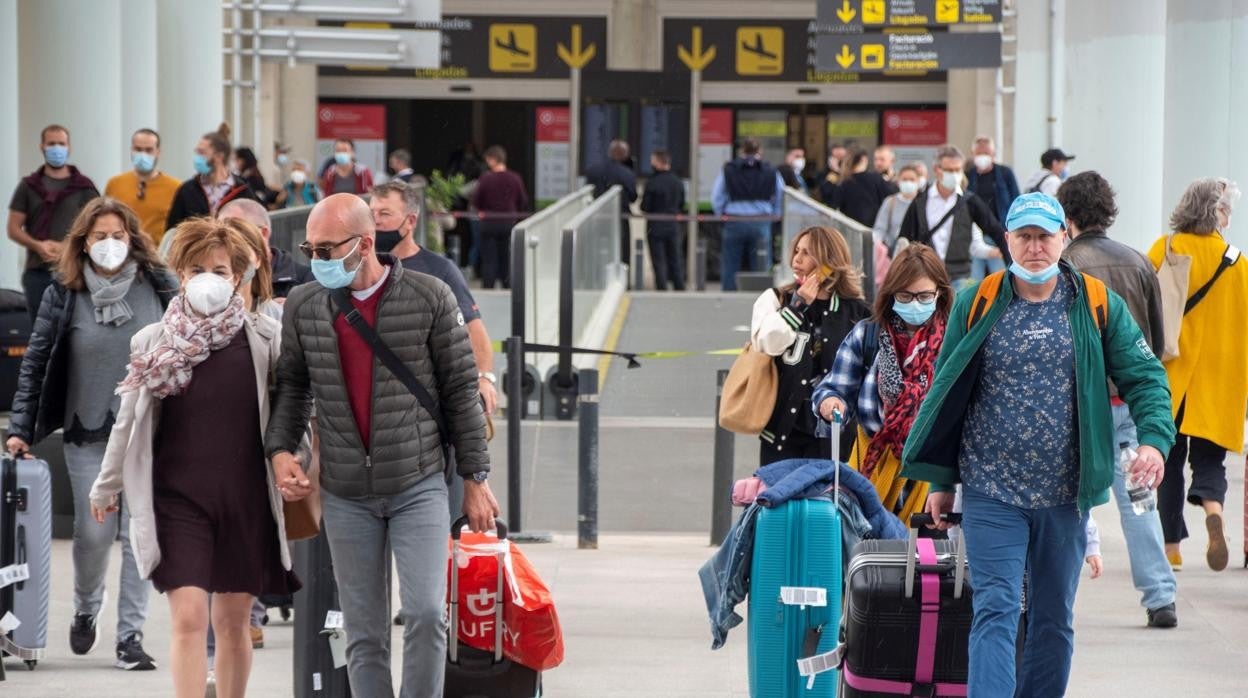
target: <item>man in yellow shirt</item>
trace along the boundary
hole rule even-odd
[[[112,177],[107,183],[104,194],[125,203],[138,215],[143,229],[152,239],[154,243],[159,244],[165,232],[165,221],[181,181],[155,168],[160,154],[160,136],[153,129],[143,128],[136,131],[132,137],[131,158],[134,169]]]

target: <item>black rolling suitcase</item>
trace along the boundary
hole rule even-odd
[[[846,603],[842,629],[842,697],[929,696],[966,696],[969,660],[969,637],[973,619],[971,586],[968,582],[962,535],[954,542],[917,537],[918,527],[932,521],[927,514],[914,515],[909,540],[863,541],[855,547],[846,580]],[[956,524],[961,515],[952,514],[946,519]]]
[[[0,411],[9,410],[17,387],[17,380],[20,367],[27,348],[32,328],[24,297],[21,292],[8,289],[0,289]]]
[[[466,516],[456,520],[451,529],[452,544],[450,584],[449,592],[448,661],[446,665],[443,694],[445,698],[535,698],[541,696],[541,673],[503,657],[502,644],[503,615],[505,599],[504,553],[499,552],[498,581],[494,602],[495,622],[494,652],[483,651],[462,644],[458,641],[459,611],[459,581],[455,564],[462,528],[469,522]],[[508,529],[500,518],[496,522],[499,541],[506,541]]]
[[[332,559],[324,530],[314,538],[290,543],[293,564],[296,573],[305,586],[294,594],[294,694],[296,698],[348,698],[352,695],[346,667],[335,668],[328,633],[324,628],[329,612],[340,610]]]
[[[0,680],[4,677],[3,656],[19,657],[31,670],[44,656],[47,640],[51,577],[51,481],[47,464],[37,459],[15,458],[4,455],[0,460]],[[21,623],[13,629],[13,618]]]

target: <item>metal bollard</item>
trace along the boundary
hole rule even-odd
[[[523,390],[524,361],[523,340],[517,336],[513,336],[504,341],[508,365],[507,378],[508,382],[507,435],[508,494],[507,501],[508,527],[512,533],[519,533],[521,529],[521,429],[526,399]]]
[[[633,277],[633,290],[644,290],[644,273],[645,251],[644,242],[639,239],[635,241],[634,250]]]
[[[694,285],[697,291],[701,292],[706,290],[707,276],[707,255],[708,257],[707,242],[704,238],[697,241],[695,264],[695,276]]]
[[[581,369],[580,376],[578,446],[578,549],[598,549],[599,417],[598,371],[593,369]]]
[[[717,546],[723,542],[731,528],[732,516],[732,505],[730,495],[734,470],[734,434],[720,426],[718,418],[724,385],[729,373],[728,369],[722,369],[717,372],[717,381],[715,411],[716,421],[713,454],[711,544]]]

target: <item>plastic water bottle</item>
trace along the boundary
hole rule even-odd
[[[1123,474],[1132,508],[1136,515],[1141,515],[1156,510],[1156,499],[1153,489],[1141,483],[1136,482],[1130,473],[1131,466],[1137,456],[1137,452],[1125,442],[1120,444],[1120,453],[1119,466]]]

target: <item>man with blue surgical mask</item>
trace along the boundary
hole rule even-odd
[[[118,200],[130,207],[138,216],[143,230],[158,247],[165,233],[168,214],[181,181],[158,169],[160,154],[160,136],[154,129],[140,128],[131,137],[131,157],[132,169],[110,178],[106,185],[105,195]]]
[[[68,164],[70,135],[66,127],[54,124],[44,128],[39,138],[44,164],[19,182],[10,201],[7,231],[9,238],[28,250],[22,280],[28,311],[33,323],[45,290],[52,282],[52,270],[61,256],[62,242],[82,208],[99,194],[93,182],[72,165]]]
[[[325,195],[340,193],[363,195],[369,192],[373,186],[373,174],[367,167],[357,162],[353,142],[349,139],[337,139],[333,147],[332,164],[324,169],[321,182],[321,188]]]
[[[446,661],[447,477],[460,477],[464,485],[463,513],[473,531],[492,530],[500,510],[487,482],[490,466],[478,377],[464,317],[449,286],[433,276],[408,271],[394,256],[377,254],[375,223],[367,203],[353,194],[334,194],[317,204],[308,217],[306,242],[299,247],[310,257],[317,282],[295,287],[284,306],[282,353],[276,369],[276,391],[264,449],[273,462],[276,487],[288,502],[310,495],[312,486],[295,455],[316,399],[322,514],[349,643],[347,650],[348,674],[354,696],[393,696],[388,604],[376,602],[389,594],[390,550],[396,565],[404,629],[401,696],[442,696]],[[454,472],[447,472],[445,443],[454,444]]]
[[[953,509],[955,484],[962,484],[962,533],[975,581],[974,615],[969,651],[968,698],[1042,698],[1065,695],[1074,649],[1073,615],[1075,595],[1085,554],[1087,517],[1090,508],[1107,502],[1118,459],[1107,379],[1111,379],[1136,422],[1139,452],[1127,467],[1131,478],[1149,488],[1160,483],[1175,433],[1166,373],[1120,295],[1061,260],[1067,233],[1062,205],[1043,193],[1030,193],[1015,199],[1006,218],[1011,266],[961,293],[951,311],[938,370],[903,450],[903,477],[932,483],[926,510],[937,519]],[[1016,645],[1023,576],[1028,575],[1026,645],[1020,656]]]

